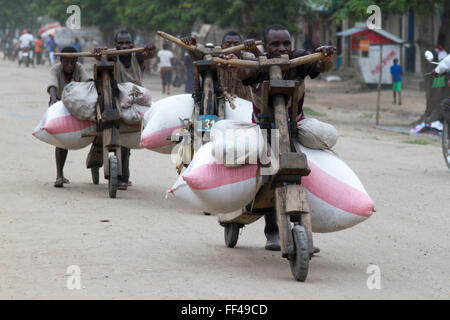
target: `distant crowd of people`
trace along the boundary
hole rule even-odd
[[[1,39],[0,48],[3,52],[3,60],[17,61],[20,67],[26,59],[32,66],[44,64],[47,62],[51,66],[55,65],[55,61],[54,54],[62,49],[62,46],[56,42],[54,34],[49,34],[45,39],[39,34],[35,35],[25,28],[19,36],[6,35]],[[72,41],[70,45],[72,47],[78,52],[82,52],[85,46],[96,46],[97,42],[90,45],[87,39],[83,39],[84,45],[81,42],[79,38],[75,37]],[[79,62],[83,63],[83,58]]]

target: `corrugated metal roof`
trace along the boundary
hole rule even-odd
[[[372,32],[376,33],[394,42],[399,44],[404,43],[404,40],[392,34],[385,30],[381,29],[372,29],[364,28],[355,27],[348,29],[338,33],[335,35],[340,36],[347,37],[360,32],[364,30],[368,30]]]

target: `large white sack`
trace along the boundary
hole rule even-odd
[[[365,220],[371,216],[374,211],[374,204],[358,177],[348,165],[334,154],[330,152],[322,150],[313,150],[300,145],[301,150],[306,154],[311,171],[310,175],[302,178],[302,184],[307,188],[307,196],[310,207],[313,231],[320,233],[339,231],[353,226]]]
[[[126,82],[124,83],[119,83],[118,86],[120,92],[119,97],[119,102],[121,109],[126,109],[130,107],[135,104],[143,106],[147,106],[150,107],[151,103],[151,94],[149,90],[141,86],[139,86],[130,82]]]
[[[353,226],[369,218],[374,211],[374,203],[367,193],[358,177],[344,162],[332,153],[322,150],[313,150],[300,145],[302,151],[306,154],[311,172],[309,176],[302,178],[302,183],[307,190],[307,196],[310,208],[313,232],[323,233],[339,231]],[[245,206],[253,199],[256,181],[256,165],[246,165],[239,168],[226,168],[222,165],[218,165],[209,154],[209,142],[198,151],[186,172],[182,174],[169,192],[178,200],[194,209],[214,213],[226,213],[238,210]],[[235,204],[235,197],[240,197]]]
[[[212,154],[212,143],[207,143],[198,150],[186,171],[182,173],[175,184],[169,191],[175,199],[188,206],[194,209],[215,214],[233,212],[245,206],[252,201],[256,193],[260,188],[262,184],[262,179],[256,179],[257,173],[257,165],[246,165],[236,168],[228,168],[221,164],[217,164]]]
[[[260,128],[257,124],[242,121],[232,120],[222,120],[214,124],[211,130],[212,151],[217,163],[223,164],[227,167],[237,166],[247,164],[256,164],[265,151],[265,139]]]
[[[192,117],[194,102],[191,94],[183,94],[181,95],[172,96],[156,101],[148,112],[146,112],[144,122],[147,122],[141,137],[141,146],[147,149],[161,153],[170,154],[175,143],[167,139],[167,137],[172,135],[175,131],[180,129],[184,126],[182,120]]]
[[[95,85],[94,81],[84,82],[76,82],[72,81],[64,87],[62,94],[62,101],[65,106],[71,115],[75,116],[78,120],[86,120],[95,121],[96,105],[98,98],[98,94]]]
[[[323,150],[330,149],[336,144],[338,137],[338,133],[335,127],[330,124],[323,122],[313,118],[308,118],[301,120],[298,124],[298,130],[297,139],[302,145],[312,149],[316,149]]]
[[[93,143],[94,137],[82,137],[82,134],[96,132],[96,126],[95,122],[84,120],[80,120],[71,115],[61,100],[48,108],[41,121],[32,133],[35,137],[42,141],[60,148],[72,150],[81,149]]]
[[[145,114],[145,121],[147,124],[142,134],[142,146],[147,149],[166,154],[170,154],[174,143],[166,138],[183,127],[182,119],[192,118],[194,107],[194,101],[191,94],[183,94],[168,97],[160,100],[154,103],[150,111]],[[230,103],[226,100],[225,117],[226,119],[251,122],[252,118],[252,103],[244,99],[236,98],[233,101],[235,107],[234,111],[231,107]]]

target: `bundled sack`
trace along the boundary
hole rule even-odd
[[[302,151],[306,154],[311,172],[308,176],[302,178],[302,184],[307,188],[307,197],[310,208],[310,212],[312,221],[312,228],[314,232],[322,233],[339,231],[353,226],[369,218],[374,213],[374,204],[361,182],[357,176],[348,165],[334,154],[330,152],[322,150],[315,150],[307,148],[299,144]]]
[[[234,167],[246,164],[257,164],[266,151],[265,150],[266,141],[259,126],[255,124],[241,121],[231,120],[222,120],[213,125],[211,131],[212,153],[218,164],[223,164],[227,167]]]
[[[98,94],[95,85],[94,81],[84,82],[76,82],[72,81],[64,87],[61,98],[63,103],[71,115],[75,117],[80,120],[84,120],[95,121],[96,105],[98,98]]]
[[[151,108],[148,106],[144,106],[136,104],[131,105],[133,106],[123,109],[121,109],[121,118],[123,122],[129,125],[133,125],[140,124],[144,118],[145,113]]]
[[[142,134],[142,146],[147,149],[161,153],[170,154],[175,143],[166,138],[184,127],[182,120],[192,118],[194,107],[194,101],[191,94],[183,94],[165,98],[155,102],[149,112],[145,113],[145,121],[147,124]],[[251,123],[252,119],[252,103],[244,99],[236,98],[233,100],[234,110],[226,100],[225,117],[226,119],[242,121]]]
[[[120,108],[123,110],[131,107],[135,104],[143,106],[151,107],[151,94],[149,90],[143,87],[130,82],[126,82],[124,83],[119,83],[118,86],[120,93],[119,98]]]
[[[168,192],[176,201],[180,201],[185,206],[186,204],[193,209],[208,212],[215,214],[224,213],[229,213],[238,210],[251,202],[255,195],[262,185],[262,179],[256,178],[258,170],[257,165],[246,165],[236,168],[227,168],[222,164],[218,164],[212,155],[212,143],[207,143],[198,150],[188,168],[179,177],[176,183]]]
[[[308,148],[322,150],[330,149],[336,144],[338,137],[338,133],[335,127],[330,124],[311,118],[307,118],[302,120],[298,123],[298,130],[297,139],[299,143]]]
[[[37,138],[42,141],[60,148],[71,150],[81,149],[93,143],[94,137],[82,137],[83,134],[96,132],[96,126],[95,122],[84,120],[80,120],[70,114],[70,113],[61,100],[48,108],[43,118],[32,134]]]

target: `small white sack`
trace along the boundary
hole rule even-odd
[[[145,113],[149,110],[150,106],[144,106],[136,104],[133,104],[131,107],[124,109],[121,110],[121,118],[123,122],[129,125],[131,125],[140,124],[144,117]]]
[[[95,122],[84,120],[80,120],[71,115],[61,100],[48,108],[43,118],[33,132],[33,136],[42,141],[60,148],[71,150],[81,149],[93,143],[94,137],[82,137],[83,134],[96,132],[96,126]]]
[[[311,118],[307,118],[302,120],[298,123],[298,133],[297,138],[298,142],[307,147],[312,149],[316,149],[323,150],[330,149],[336,144],[338,137],[338,133],[335,127],[330,124]]]
[[[88,82],[71,82],[64,87],[62,94],[62,101],[71,115],[75,117],[80,120],[86,120],[95,121],[96,104],[98,99],[98,95],[95,84],[92,80]]]
[[[252,121],[253,105],[250,101],[236,97],[236,98],[233,99],[233,104],[235,107],[235,109],[232,109],[230,104],[226,99],[225,118],[225,119],[230,120],[234,120],[247,122],[251,123]]]
[[[211,155],[212,149],[212,143],[207,143],[198,150],[188,168],[181,175],[174,186],[169,190],[169,194],[172,194],[176,200],[186,203],[194,209],[215,214],[228,213],[238,210],[251,202],[255,195],[262,185],[262,179],[256,178],[258,169],[256,165],[245,165],[238,168],[228,168],[221,164],[216,163],[215,158]]]
[[[223,164],[227,167],[234,167],[246,164],[257,164],[259,160],[265,151],[265,141],[259,126],[255,124],[242,121],[230,120],[222,120],[213,125],[211,131],[212,153],[218,164]]]
[[[126,82],[124,83],[119,83],[118,86],[120,92],[119,99],[120,106],[122,110],[132,107],[134,104],[151,107],[151,94],[149,90],[141,86],[139,86],[130,82]]]

